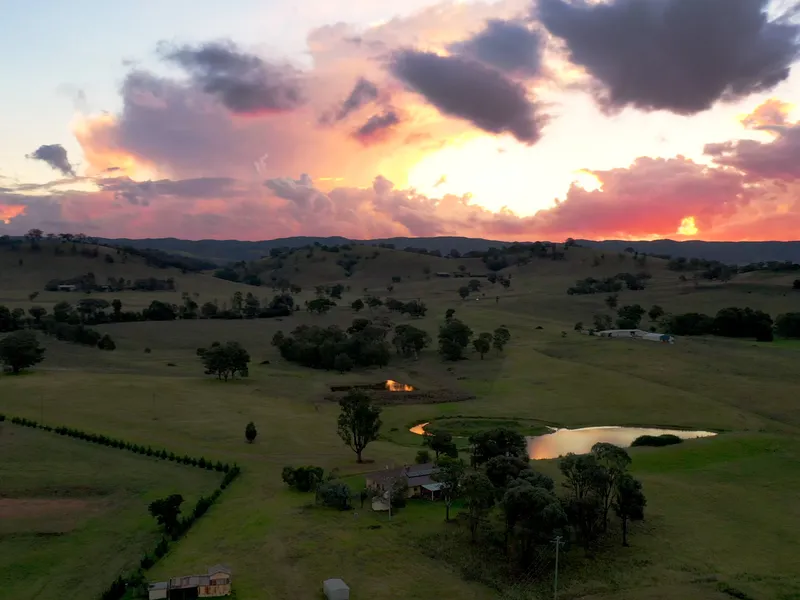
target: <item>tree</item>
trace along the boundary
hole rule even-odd
[[[436,431],[429,435],[425,436],[424,440],[424,444],[432,450],[434,451],[437,462],[442,454],[452,458],[456,457],[458,453],[455,445],[452,440],[452,435],[445,431]]]
[[[498,456],[521,457],[527,456],[527,443],[524,436],[518,432],[504,427],[501,427],[474,434],[469,437],[473,466],[479,466]]]
[[[501,500],[506,523],[506,544],[512,538],[517,550],[517,561],[520,567],[527,567],[534,559],[537,546],[548,544],[554,535],[566,526],[568,519],[561,503],[552,490],[536,486],[525,480],[516,480],[510,483]]]
[[[321,297],[313,300],[307,303],[307,307],[310,312],[315,312],[319,314],[323,314],[328,312],[332,307],[336,306],[336,303],[327,298]]]
[[[618,329],[631,329],[638,328],[642,318],[646,311],[642,306],[638,304],[626,305],[618,309],[617,314],[618,314],[617,325]]]
[[[334,369],[341,373],[347,372],[353,369],[354,365],[354,361],[345,353],[340,353],[335,356],[334,363]]]
[[[480,524],[494,503],[495,489],[487,476],[479,472],[470,472],[463,477],[461,482],[462,492],[467,504],[468,514],[468,518],[472,542],[476,542],[476,534]]]
[[[251,421],[246,425],[245,432],[245,436],[248,443],[253,443],[256,438],[258,433],[255,424]]]
[[[446,360],[458,360],[463,358],[463,353],[469,342],[472,336],[472,331],[468,326],[458,319],[452,319],[440,327],[439,336],[439,352]]]
[[[619,299],[618,294],[613,294],[606,297],[604,301],[607,307],[612,310],[616,308],[618,304]]]
[[[106,333],[97,343],[97,347],[103,350],[112,351],[116,349],[116,345],[112,338]]]
[[[430,477],[435,481],[441,483],[440,492],[446,508],[446,516],[445,521],[449,523],[450,517],[450,511],[453,501],[459,497],[462,490],[462,482],[465,471],[465,463],[461,460],[448,457],[444,457],[436,463],[438,468]]]
[[[377,439],[382,422],[380,418],[381,408],[373,406],[370,397],[362,392],[353,390],[340,400],[341,411],[338,420],[338,433],[341,438],[357,455],[357,462],[362,463],[362,452],[369,443]]]
[[[303,466],[295,468],[289,466],[285,466],[282,471],[282,478],[285,483],[301,492],[308,492],[314,490],[323,481],[324,471],[322,467],[312,466]]]
[[[596,456],[592,454],[580,455],[569,453],[559,461],[559,467],[565,479],[563,483],[570,493],[567,499],[566,506],[570,519],[577,529],[578,534],[586,549],[594,542],[601,528],[603,519],[603,502],[602,493],[605,488],[607,475],[605,470],[598,464]]]
[[[665,310],[661,306],[657,305],[653,305],[651,309],[648,312],[648,316],[650,320],[654,322],[658,320],[665,315]]]
[[[429,450],[419,450],[415,458],[415,464],[427,464],[431,462],[431,458]]]
[[[34,320],[37,325],[41,322],[41,318],[47,314],[47,310],[40,306],[32,306],[28,311],[31,316]]]
[[[467,286],[470,292],[476,292],[480,290],[481,286],[481,282],[477,279],[473,279],[468,282]]]
[[[622,546],[628,546],[627,535],[627,531],[628,521],[635,520],[642,520],[644,517],[644,509],[646,505],[646,499],[642,490],[642,484],[628,473],[624,473],[617,482],[615,493],[614,509],[621,521],[622,531]]]
[[[574,326],[574,331],[578,332],[582,332],[584,328],[583,323],[581,322],[576,322]]]
[[[506,344],[510,341],[511,335],[509,330],[504,326],[500,326],[494,330],[494,334],[492,340],[492,345],[498,352],[502,352]]]
[[[472,341],[473,345],[475,349],[480,355],[481,360],[484,360],[484,355],[490,351],[491,347],[492,338],[492,334],[486,333],[481,333],[480,336]]]
[[[395,334],[392,340],[392,344],[396,347],[397,352],[407,357],[413,356],[416,358],[422,350],[430,344],[431,338],[429,334],[423,330],[407,324],[403,324],[395,327]]]
[[[453,317],[456,311],[454,309],[450,308],[451,309],[447,309],[445,315],[445,319],[446,321],[450,321]]]
[[[632,460],[625,449],[609,443],[599,442],[593,445],[591,451],[597,460],[597,464],[606,471],[606,476],[602,479],[603,487],[599,490],[602,501],[603,513],[603,532],[607,531],[608,523],[608,513],[613,501],[613,496],[619,480],[626,472]]]
[[[0,362],[10,368],[13,374],[19,374],[22,370],[30,367],[44,360],[45,349],[39,345],[38,339],[35,333],[29,330],[21,330],[10,333],[0,340]]]
[[[358,312],[362,310],[365,306],[365,304],[363,300],[359,298],[359,299],[354,300],[351,304],[351,308],[356,312]]]
[[[114,299],[111,304],[113,309],[113,313],[115,318],[115,320],[119,320],[121,315],[122,307],[122,302],[118,299]]]
[[[610,329],[612,325],[612,319],[610,315],[604,315],[596,314],[593,318],[593,323],[595,331],[602,331]]]
[[[210,347],[202,354],[201,359],[205,368],[206,374],[215,374],[218,378],[227,382],[229,378],[234,379],[237,373],[244,378],[248,375],[248,364],[250,361],[250,355],[237,341],[229,341],[223,345],[217,342],[212,343]]]
[[[463,301],[468,296],[469,296],[470,291],[468,287],[467,286],[463,286],[459,288],[458,292]]]
[[[324,483],[317,488],[317,501],[325,506],[338,509],[342,511],[351,509],[352,492],[346,483],[339,481],[329,481]]]
[[[148,509],[150,513],[156,520],[166,533],[171,534],[176,531],[179,523],[180,507],[184,500],[180,494],[173,494],[169,496],[150,503]]]

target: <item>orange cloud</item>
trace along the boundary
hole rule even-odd
[[[9,224],[11,220],[21,215],[25,212],[25,205],[4,205],[0,204],[0,222],[7,224]]]

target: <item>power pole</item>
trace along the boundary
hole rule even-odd
[[[556,549],[555,560],[554,588],[554,600],[557,600],[558,594],[558,571],[559,549],[563,542],[561,536],[557,536],[553,541]]]

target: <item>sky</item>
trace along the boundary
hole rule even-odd
[[[437,1],[253,0],[142,0],[124,4],[87,0],[4,0],[0,34],[0,102],[0,234],[20,235],[32,228],[107,237],[260,240],[299,235],[363,238],[451,235],[509,240],[620,239],[797,240],[800,208],[800,1],[778,0],[558,0]]]

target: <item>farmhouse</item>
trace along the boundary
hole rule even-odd
[[[675,340],[673,336],[666,334],[662,334],[650,332],[639,329],[620,329],[616,330],[607,330],[596,332],[595,335],[600,337],[623,338],[631,338],[673,344]]]
[[[58,291],[73,292],[77,290],[77,286],[73,284],[61,284],[63,285],[58,285],[57,289]]]
[[[228,596],[231,594],[231,570],[222,565],[216,565],[208,569],[207,575],[194,575],[172,578],[167,582],[156,582],[149,584],[148,596],[150,600],[186,600],[198,598],[208,598]]]
[[[407,498],[434,498],[441,487],[441,484],[433,480],[432,476],[437,471],[437,467],[432,463],[417,465],[407,465],[399,468],[387,469],[366,474],[366,487],[375,490],[390,490],[396,482],[403,481],[408,485]]]

